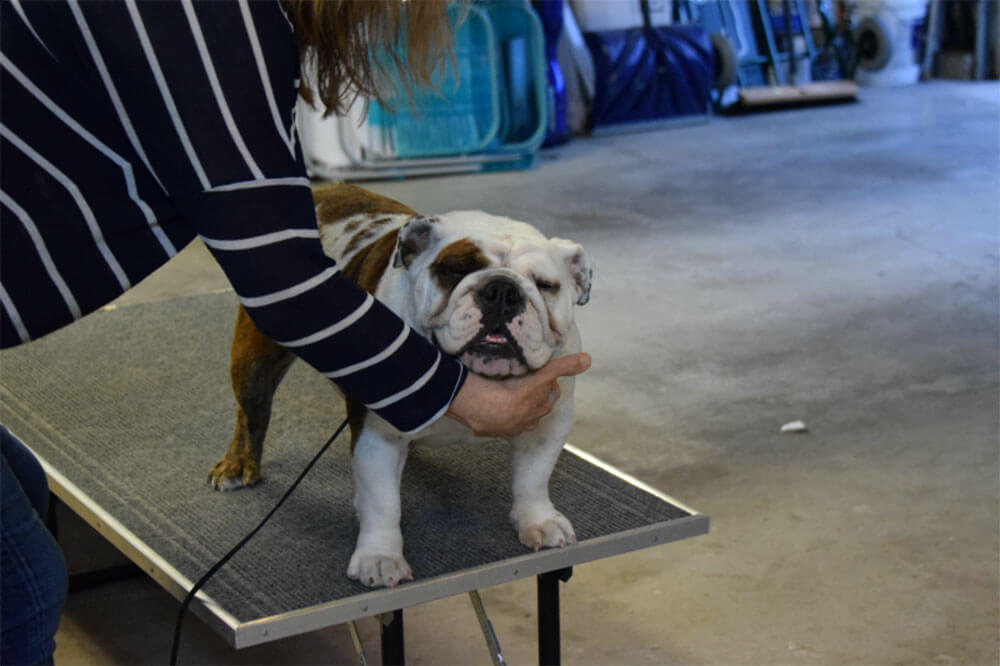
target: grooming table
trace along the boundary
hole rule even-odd
[[[228,376],[228,357],[237,298],[230,291],[168,301],[102,310],[39,341],[0,353],[0,420],[24,441],[42,461],[54,493],[174,596],[181,599],[200,576],[261,520],[343,419],[342,399],[328,381],[303,363],[295,364],[277,393],[264,454],[262,482],[252,489],[220,494],[209,487],[206,474],[231,440],[235,409]],[[414,446],[404,473],[402,523],[406,556],[417,578],[393,589],[370,590],[344,575],[357,535],[347,434],[327,452],[269,524],[202,589],[190,608],[237,649],[535,575],[550,597],[555,573],[589,561],[707,533],[710,519],[567,445],[550,481],[553,501],[574,523],[579,544],[533,553],[520,544],[508,522],[510,483],[507,445],[503,442],[458,446]],[[558,614],[554,638],[558,660]]]

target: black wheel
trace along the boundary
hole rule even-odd
[[[883,21],[879,17],[870,16],[862,19],[854,31],[855,44],[857,44],[858,66],[869,71],[878,71],[886,67],[892,57],[892,45],[888,29]]]
[[[714,60],[714,72],[713,89],[723,91],[735,82],[737,65],[735,52],[730,42],[726,36],[720,33],[715,33],[710,36]]]

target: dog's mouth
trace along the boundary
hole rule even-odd
[[[504,325],[491,333],[481,332],[460,354],[468,353],[485,358],[509,358],[523,360],[523,353]]]
[[[494,379],[525,374],[529,370],[529,365],[520,346],[504,323],[490,329],[485,327],[455,355],[473,373]]]

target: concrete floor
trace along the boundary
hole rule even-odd
[[[713,120],[699,127],[578,141],[546,153],[531,171],[373,183],[369,186],[427,213],[473,206],[533,222],[544,231],[582,241],[597,262],[593,299],[577,316],[594,368],[578,382],[579,415],[572,442],[712,516],[710,535],[578,567],[563,591],[563,654],[567,664],[998,664],[1000,471],[998,448],[1000,205],[1000,85],[938,82],[905,89],[863,90],[859,104]],[[134,580],[76,594],[68,602],[58,639],[57,662],[65,664],[158,663],[166,660],[177,603],[150,582]],[[406,619],[408,657],[413,664],[488,664],[472,609],[463,596],[410,609]],[[233,651],[196,620],[189,620],[181,658],[188,663],[346,663],[354,658],[344,626],[243,651]],[[524,581],[484,591],[484,599],[510,664],[535,661],[534,582]],[[202,246],[196,245],[123,299],[123,303],[164,298],[227,286]],[[376,623],[362,622],[370,657],[378,658]],[[780,425],[801,418],[809,434],[780,435]]]

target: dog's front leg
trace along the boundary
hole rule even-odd
[[[358,436],[353,455],[353,472],[355,488],[355,503],[360,525],[358,541],[348,567],[348,576],[372,587],[383,586],[391,587],[405,579],[413,580],[412,572],[402,553],[403,541],[400,529],[401,506],[400,493],[401,476],[408,451],[408,440],[367,428]]]
[[[561,547],[577,541],[573,527],[569,520],[554,507],[549,496],[549,479],[571,428],[573,419],[572,378],[560,380],[562,396],[552,411],[541,423],[537,429],[518,436],[512,440],[512,454],[513,502],[510,517],[521,542],[537,551],[542,547]]]

